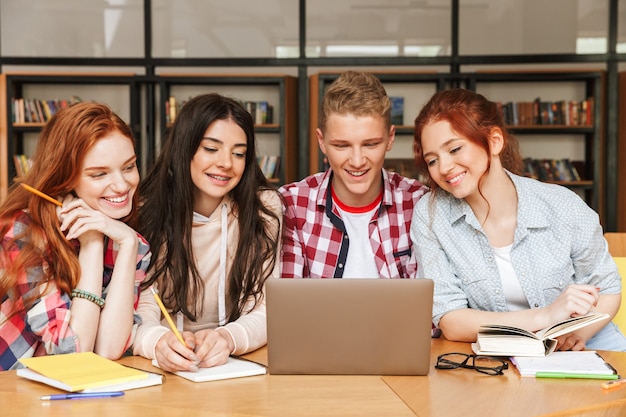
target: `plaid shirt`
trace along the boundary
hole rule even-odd
[[[338,210],[333,205],[329,184],[332,178],[332,169],[324,172],[312,175],[299,182],[285,185],[279,191],[284,199],[284,222],[281,261],[281,277],[290,278],[319,278],[342,277],[348,250],[349,241],[343,221]],[[415,278],[417,270],[417,263],[412,252],[412,244],[409,233],[413,208],[417,201],[428,189],[418,181],[395,174],[382,169],[384,190],[380,208],[375,214],[369,224],[369,236],[380,278]]]
[[[70,296],[52,284],[48,285],[48,290],[43,295],[41,283],[44,278],[44,271],[47,265],[43,265],[28,270],[19,277],[16,288],[17,296],[4,297],[0,306],[0,370],[14,369],[20,367],[18,359],[27,357],[76,352],[80,350],[77,336],[70,327]],[[21,212],[16,218],[12,227],[2,239],[2,250],[6,252],[9,261],[14,261],[24,244],[26,240],[18,240],[9,246],[9,242],[16,236],[20,234],[31,221],[27,213]],[[147,241],[138,233],[139,244],[136,269],[134,307],[137,308],[139,297],[138,286],[144,279],[151,255]],[[110,239],[105,238],[104,268],[102,297],[106,298],[115,260],[119,249]],[[7,319],[16,301],[20,304],[23,297],[30,297],[35,294],[36,299],[29,309],[18,313]],[[135,313],[134,322],[137,326],[141,319]],[[76,240],[77,253],[79,248]],[[131,339],[127,342],[130,346]]]

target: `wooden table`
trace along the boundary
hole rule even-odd
[[[414,412],[377,376],[296,376],[268,375],[199,383],[192,382],[168,373],[163,385],[126,391],[125,396],[115,398],[50,401],[39,401],[38,396],[61,392],[56,389],[17,377],[14,371],[0,372],[0,416],[5,417],[31,416],[36,417],[100,417],[122,417],[139,416],[143,417],[244,416],[370,416],[374,417],[387,416],[414,417]],[[158,371],[148,360],[137,357],[128,357],[121,360],[124,364],[152,371]],[[266,350],[262,349],[248,356],[267,364]]]
[[[0,372],[0,415],[10,417],[34,416],[38,417],[107,416],[119,417],[140,416],[156,417],[223,416],[377,416],[463,417],[479,416],[622,417],[626,415],[626,387],[606,392],[600,389],[600,382],[596,380],[568,380],[521,378],[513,368],[506,370],[504,376],[488,376],[469,369],[441,370],[432,368],[428,376],[303,376],[269,375],[200,383],[194,383],[168,373],[163,385],[126,391],[125,396],[116,398],[55,401],[39,401],[38,396],[59,392],[53,388],[17,377],[14,371]],[[433,339],[431,358],[433,367],[439,354],[449,352],[471,352],[468,344],[451,342],[441,339]],[[626,377],[626,352],[601,352],[602,356]],[[159,372],[147,360],[137,357],[128,357],[121,360],[123,364]],[[264,348],[245,356],[258,362],[267,363],[267,353]]]
[[[427,377],[395,376],[387,376],[381,377],[415,413],[418,417],[483,416],[505,416],[509,417],[524,416],[585,416],[622,417],[626,416],[626,387],[607,391],[600,388],[601,381],[581,379],[551,379],[520,377],[514,366],[510,365],[504,376],[489,376],[469,369],[439,370],[434,368],[437,356],[443,353],[454,352],[472,353],[469,344],[449,341],[442,339],[433,341],[431,355],[432,369]],[[626,377],[626,352],[604,352],[599,352],[603,358],[616,368],[622,377]]]

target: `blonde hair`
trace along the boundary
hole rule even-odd
[[[387,128],[391,127],[391,103],[384,87],[379,79],[374,75],[368,72],[346,71],[339,76],[328,88],[324,95],[319,121],[319,125],[320,129],[324,130],[328,118],[333,114],[338,114],[342,115],[351,114],[357,116],[380,116],[385,122]]]

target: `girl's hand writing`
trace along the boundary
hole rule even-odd
[[[188,348],[181,343],[173,332],[169,331],[158,340],[155,349],[155,358],[162,369],[170,372],[181,371],[189,371],[196,372],[198,369],[199,360],[193,349],[195,347],[194,336],[192,332],[183,332],[182,335],[185,342],[191,349]]]
[[[213,330],[208,329],[204,330],[201,330],[195,333],[196,353],[199,359],[199,367],[210,367],[220,365],[226,363],[234,345],[229,333],[226,331]]]

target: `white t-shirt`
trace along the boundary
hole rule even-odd
[[[343,220],[349,240],[349,247],[343,274],[343,278],[379,278],[379,273],[376,264],[370,241],[368,227],[374,213],[378,210],[378,206],[369,211],[361,213],[354,213],[346,211],[337,206]]]
[[[516,311],[528,309],[530,308],[528,302],[512,264],[511,255],[512,244],[504,247],[498,248],[491,246],[494,252],[496,264],[501,278],[505,298],[508,307],[510,311]]]

